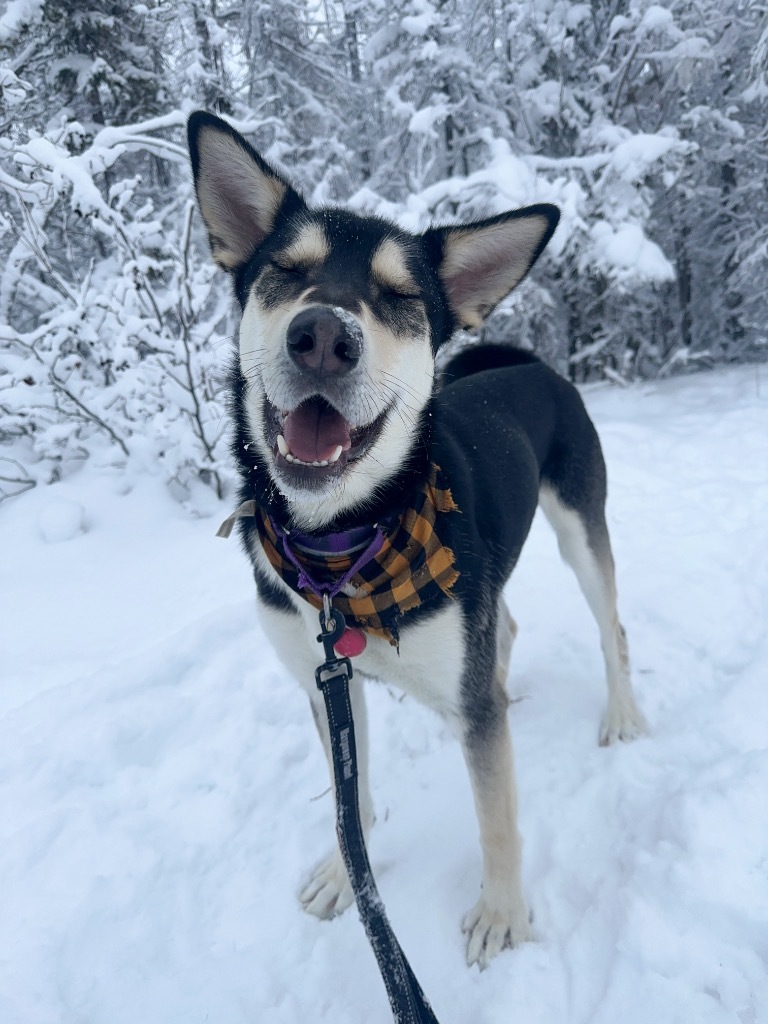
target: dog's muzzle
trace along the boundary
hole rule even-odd
[[[353,316],[344,310],[321,306],[312,306],[299,313],[289,325],[286,336],[287,351],[292,361],[301,372],[314,378],[319,382],[343,377],[356,367],[360,360],[363,348],[362,332]]]
[[[294,398],[285,405],[277,406],[267,398],[264,407],[264,427],[266,440],[273,453],[274,465],[281,479],[299,488],[321,488],[324,482],[342,476],[349,464],[364,456],[380,435],[390,409],[389,405],[366,423],[359,423],[359,411],[351,412],[359,403],[360,381],[354,371],[361,368],[364,346],[363,329],[353,314],[341,307],[317,304],[303,310],[292,319],[286,331],[285,348],[291,365],[287,372]]]

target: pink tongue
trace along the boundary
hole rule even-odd
[[[348,450],[351,445],[349,424],[340,414],[326,405],[310,399],[288,415],[283,425],[283,433],[291,453],[300,460],[307,462],[328,460],[340,444],[343,450]]]

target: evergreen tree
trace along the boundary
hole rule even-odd
[[[90,0],[87,5],[30,0],[8,6],[0,19],[0,441],[38,480],[73,471],[79,461],[105,445],[110,458],[159,464],[180,495],[203,479],[221,492],[225,484],[222,404],[216,375],[235,327],[227,289],[217,280],[194,209],[182,133],[187,113],[198,105],[227,116],[316,202],[350,201],[359,208],[399,218],[406,228],[481,216],[535,201],[556,201],[564,215],[544,260],[485,327],[487,336],[527,344],[576,379],[651,377],[689,367],[765,356],[768,198],[763,157],[768,96],[768,20],[756,0],[651,3],[647,0],[391,0],[284,0],[147,0]]]

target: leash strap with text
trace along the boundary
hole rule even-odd
[[[321,634],[318,638],[325,648],[325,662],[316,671],[316,682],[323,695],[329,723],[335,786],[338,841],[349,876],[361,919],[378,964],[388,995],[396,1024],[439,1024],[390,925],[373,876],[367,853],[359,811],[358,778],[354,725],[349,694],[349,683],[353,674],[350,659],[337,656],[333,646],[345,631],[345,620],[339,609],[331,609],[326,596],[324,611],[320,613]]]

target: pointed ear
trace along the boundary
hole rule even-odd
[[[464,226],[431,229],[424,234],[429,243],[437,241],[440,247],[439,273],[445,287],[452,311],[459,325],[466,327],[480,327],[492,310],[527,274],[553,234],[560,217],[558,208],[548,204],[539,204]]]
[[[273,229],[277,213],[288,194],[297,195],[259,155],[241,135],[219,117],[197,110],[188,121],[188,140],[198,204],[208,231],[213,258],[224,270],[233,270],[245,263]]]

